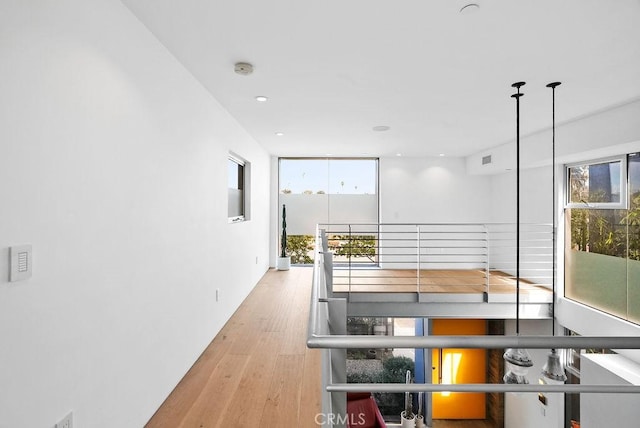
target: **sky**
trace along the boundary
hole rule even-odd
[[[303,193],[309,189],[313,193],[320,191],[330,194],[375,194],[377,186],[377,161],[373,159],[280,159],[280,190],[289,189],[295,194]]]

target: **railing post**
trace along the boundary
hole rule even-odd
[[[327,252],[329,251],[328,246],[328,240],[327,236],[326,229],[320,229],[320,231],[321,247],[323,252]]]
[[[327,294],[328,297],[333,297],[333,286],[334,282],[333,269],[333,253],[327,251],[322,253],[323,259],[323,264]]]
[[[323,427],[332,428],[327,416],[332,414],[332,392],[327,391],[327,386],[331,385],[331,349],[321,349],[321,363],[322,367],[321,380],[321,395],[322,399],[321,418],[316,417]]]
[[[380,256],[381,236],[381,225],[379,222],[377,225],[377,232],[376,247],[375,262],[374,262],[379,268],[380,266],[380,261],[381,257]]]
[[[420,243],[421,239],[421,233],[420,224],[416,225],[417,233],[417,295],[418,303],[420,300],[420,290],[421,270],[421,247]]]
[[[486,257],[485,262],[485,267],[486,285],[485,289],[484,302],[489,302],[490,284],[490,278],[491,272],[490,265],[491,239],[488,224],[483,224],[484,229]]]
[[[347,317],[347,303],[345,299],[330,299],[328,302],[328,316],[329,330],[331,335],[347,335],[346,321]],[[346,349],[329,349],[329,372],[323,374],[323,388],[326,380],[329,379],[329,383],[346,383]],[[329,427],[334,428],[346,428],[347,407],[346,404],[346,392],[330,392],[330,412],[325,415]]]
[[[348,247],[349,248],[348,253],[348,288],[349,290],[348,295],[349,301],[351,300],[352,284],[352,263],[351,265],[352,259],[352,233],[351,224],[349,224],[348,227],[348,244],[349,242]]]

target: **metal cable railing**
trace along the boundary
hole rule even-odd
[[[393,292],[438,293],[457,292],[456,288],[465,287],[470,292],[490,294],[492,285],[506,285],[509,281],[515,285],[515,226],[508,223],[436,223],[432,224],[320,224],[327,242],[324,250],[333,252],[334,271],[333,284],[337,287],[329,291],[341,292],[384,291],[384,286],[393,285]],[[524,283],[550,289],[553,269],[551,239],[552,231],[550,224],[524,224],[521,233],[521,279]],[[500,292],[509,291],[499,287]]]
[[[640,349],[640,336],[500,336],[409,336],[347,335],[345,331],[336,332],[335,326],[345,325],[348,299],[332,296],[333,283],[336,277],[334,269],[338,272],[341,261],[334,262],[330,246],[332,229],[327,230],[318,228],[314,269],[308,329],[307,347],[324,349],[323,358],[323,411],[335,414],[346,411],[344,393],[349,392],[440,392],[444,391],[459,392],[529,392],[533,393],[550,392],[581,393],[640,393],[640,385],[572,385],[566,384],[554,385],[474,384],[441,385],[428,383],[407,385],[401,384],[366,383],[347,384],[343,368],[335,366],[346,364],[344,359],[336,358],[336,351],[350,349],[414,348],[418,349],[453,348],[493,349],[514,348],[547,349],[579,349],[598,348],[621,349]],[[542,246],[533,250],[533,255],[540,256],[536,251],[547,247]],[[542,238],[532,238],[532,242],[537,242]],[[503,245],[506,250],[511,245]],[[511,239],[504,238],[507,244]],[[531,262],[536,265],[536,258]],[[408,318],[412,313],[405,313]]]

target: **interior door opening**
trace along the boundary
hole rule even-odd
[[[432,383],[439,384],[485,383],[487,368],[487,351],[482,349],[432,349]],[[486,393],[458,393],[446,392],[432,393],[432,419],[486,419]],[[486,335],[487,328],[485,320],[435,319],[432,322],[432,335]]]

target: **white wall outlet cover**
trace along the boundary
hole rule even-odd
[[[20,245],[10,247],[10,276],[9,281],[13,282],[14,281],[24,280],[30,278],[32,274],[32,245]]]

